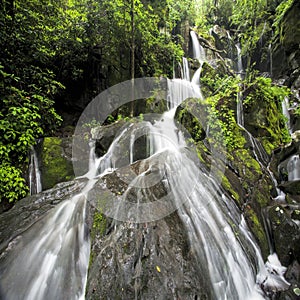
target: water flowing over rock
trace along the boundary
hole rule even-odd
[[[87,172],[73,181],[57,185],[52,189],[20,201],[14,208],[1,216],[0,231],[3,238],[0,247],[0,296],[4,299],[107,299],[226,299],[241,300],[277,299],[289,288],[288,294],[296,284],[292,277],[297,275],[299,257],[298,207],[295,203],[290,207],[276,203],[268,206],[270,198],[268,186],[272,185],[267,167],[269,158],[251,133],[255,128],[248,119],[248,130],[242,126],[242,109],[238,110],[238,128],[249,150],[239,149],[232,152],[230,161],[226,160],[225,150],[210,143],[210,134],[205,107],[200,88],[200,77],[205,57],[195,34],[191,34],[194,44],[194,57],[199,60],[200,67],[190,83],[189,59],[183,59],[182,76],[185,80],[166,80],[168,111],[148,118],[93,128],[84,146],[89,149],[89,156],[82,160],[83,170]],[[286,164],[289,182],[298,181],[298,154],[293,154]],[[242,73],[240,50],[232,42],[229,32],[225,31],[223,37],[228,41],[227,50],[238,52],[238,73]],[[258,215],[262,208],[269,223],[265,224],[268,232],[262,227],[263,217]],[[114,103],[112,95],[106,105],[113,107]],[[284,234],[293,235],[293,239],[284,239]],[[283,277],[288,270],[290,283]],[[279,186],[286,183],[278,180]],[[284,247],[279,243],[286,240]],[[77,161],[82,162],[79,155]]]
[[[171,109],[154,122],[142,121],[121,128],[103,156],[99,158],[95,155],[96,142],[90,142],[89,171],[85,176],[89,180],[79,179],[69,185],[70,192],[63,186],[64,200],[42,214],[11,236],[7,234],[2,244],[2,253],[0,259],[1,291],[3,299],[13,299],[21,295],[25,299],[85,299],[108,298],[121,298],[164,299],[168,298],[201,299],[219,299],[223,297],[234,299],[264,299],[264,294],[275,289],[286,289],[289,284],[281,277],[272,275],[273,267],[264,264],[260,251],[233,199],[227,197],[220,186],[218,174],[222,169],[221,159],[212,145],[211,152],[215,153],[209,170],[199,162],[196,151],[188,147],[183,132],[176,127],[174,120],[177,105],[190,95],[199,97],[198,88],[175,80],[168,83]],[[29,205],[25,200],[18,205],[28,210],[34,202],[47,203],[47,194],[53,202],[54,189],[29,199]],[[135,152],[135,146],[146,150],[142,160]],[[6,214],[13,216],[19,210],[17,206]],[[139,136],[145,136],[143,144],[136,144]],[[20,270],[27,270],[25,278]]]

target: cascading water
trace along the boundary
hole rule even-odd
[[[292,156],[291,156],[288,162],[287,167],[288,175],[288,179],[289,181],[293,181],[300,180],[300,162],[299,155],[294,155]]]
[[[269,59],[269,66],[270,70],[269,68],[270,77],[272,78],[273,72],[273,54],[272,47],[272,43],[270,43],[268,47]]]
[[[243,93],[239,91],[237,94],[237,123],[242,126],[244,126],[243,104],[242,94]],[[236,46],[237,52],[237,73],[239,77],[239,78],[243,79],[244,73],[243,65],[242,60],[240,44],[238,43],[234,46]]]
[[[0,288],[1,299],[26,299],[30,300],[35,299],[83,299],[85,287],[90,248],[89,247],[88,229],[85,223],[85,218],[86,200],[86,189],[77,196],[71,199],[65,201],[41,220],[36,223],[23,234],[18,241],[18,245],[14,248],[14,252],[1,265],[1,290]]]
[[[197,35],[194,31],[190,31],[191,38],[192,40],[193,54],[193,58],[199,60],[201,64],[202,63],[206,60],[206,57],[204,48],[200,45]]]
[[[27,229],[17,241],[13,251],[0,263],[0,292],[3,299],[49,300],[56,299],[84,299],[90,250],[89,236],[85,218],[88,201],[88,195],[97,180],[95,175],[101,176],[136,160],[135,151],[137,137],[145,135],[147,139],[143,164],[149,166],[131,181],[123,194],[125,198],[131,195],[137,183],[147,187],[147,171],[159,168],[157,172],[164,175],[162,180],[166,189],[171,192],[172,197],[168,199],[175,208],[185,227],[198,264],[207,271],[214,299],[264,299],[263,293],[259,286],[275,286],[279,289],[288,285],[281,276],[272,276],[264,264],[259,251],[238,209],[231,199],[226,198],[218,184],[205,172],[196,167],[195,162],[189,155],[183,134],[175,125],[174,118],[177,106],[186,98],[201,96],[199,89],[191,82],[176,79],[167,81],[170,110],[161,115],[155,122],[143,121],[137,124],[130,124],[121,130],[103,157],[95,158],[95,142],[90,142],[89,171],[85,176],[89,180],[82,192],[58,205],[43,218]],[[113,212],[116,220],[122,220],[119,216],[125,214],[126,222],[133,218],[138,222],[145,222],[147,212],[140,210],[141,202],[156,198],[155,194],[139,190],[135,191],[136,209],[129,211],[123,210],[122,200]],[[127,147],[128,152],[122,151],[122,144]],[[151,158],[157,163],[152,165]],[[128,158],[123,159],[128,153]],[[234,228],[239,228],[237,233]]]
[[[186,79],[184,80],[190,81],[190,73],[188,61],[186,57],[183,57],[182,64],[183,62],[183,79]]]
[[[133,180],[123,195],[124,200],[131,196],[137,183],[146,186],[146,173],[153,168],[157,168],[157,164],[151,163],[151,157],[158,165],[160,170],[165,170],[165,184],[172,193],[172,200],[178,209],[177,213],[183,221],[192,246],[196,254],[198,264],[208,271],[213,292],[215,299],[263,299],[263,293],[259,288],[259,284],[267,288],[269,284],[287,287],[287,283],[281,277],[271,276],[264,265],[261,255],[238,210],[231,200],[225,197],[219,187],[210,176],[196,167],[195,162],[185,154],[186,144],[182,134],[175,125],[174,116],[177,106],[185,99],[189,97],[199,97],[191,83],[179,80],[168,80],[168,99],[172,105],[170,110],[166,112],[153,124],[149,122],[142,123],[146,129],[144,133],[149,141],[151,150],[149,154],[150,158],[145,160],[145,164],[148,165],[147,169]],[[143,191],[135,191],[136,199],[136,208],[127,213],[125,204],[121,203],[114,209],[113,215],[116,220],[133,219],[139,222],[143,222],[147,212],[140,209],[141,202],[150,203],[153,195]],[[116,141],[129,140],[130,151],[129,151],[130,162],[134,162],[134,155],[130,153],[134,151],[134,136],[137,131],[133,126],[121,131],[120,135],[116,137]],[[116,156],[118,152],[118,143],[114,142],[105,156],[100,160],[106,160],[106,158]],[[238,235],[229,224],[235,224],[236,228],[241,228]],[[253,256],[256,260],[257,266],[253,266],[252,262]],[[160,160],[158,155],[163,155],[164,159]],[[127,214],[124,219],[124,210]],[[177,175],[180,168],[180,176]]]
[[[226,29],[226,33],[228,41],[229,55],[229,57],[233,60],[234,60],[234,56],[232,44],[233,43],[232,38],[229,31],[227,30]]]
[[[56,207],[26,230],[17,240],[13,250],[0,265],[0,298],[6,300],[16,299],[33,300],[72,299],[77,300],[84,299],[86,281],[90,251],[89,232],[86,222],[87,193],[93,186],[95,180],[91,179],[80,193],[60,203]],[[89,177],[93,178],[97,169],[94,158],[94,144],[91,142],[90,166]]]
[[[284,100],[282,102],[282,112],[286,119],[286,125],[288,129],[290,134],[292,134],[292,130],[290,125],[290,121],[289,106],[289,101],[288,97],[284,97]]]
[[[32,147],[30,153],[29,175],[29,183],[30,195],[36,194],[41,192],[42,190],[41,177],[41,173],[39,167],[39,163],[37,153],[34,147]]]
[[[200,45],[197,35],[194,31],[190,31],[191,39],[192,39],[193,53],[193,58],[198,60],[200,64],[199,68],[197,69],[192,78],[192,82],[195,86],[199,86],[199,90],[201,94],[200,85],[200,78],[203,64],[206,60],[206,57],[204,48]]]

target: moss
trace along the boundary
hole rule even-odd
[[[168,104],[164,99],[160,99],[159,95],[157,95],[155,96],[157,97],[149,98],[146,100],[146,104],[145,113],[162,113],[167,110],[167,106]]]
[[[243,179],[242,185],[246,190],[256,182],[259,180],[262,175],[262,171],[259,164],[251,155],[249,150],[245,149],[238,149],[233,152],[233,157],[231,162],[240,175]]]
[[[210,156],[211,154],[209,150],[204,144],[203,142],[199,142],[197,143],[196,144],[196,149],[197,155],[200,161],[204,164],[208,171],[211,167],[211,158]]]
[[[244,95],[244,107],[246,128],[256,137],[261,141],[267,153],[270,154],[272,150],[282,144],[290,141],[290,137],[282,111],[281,103],[285,97],[289,95],[289,90],[286,88],[273,85],[270,78],[256,77],[254,81],[246,84]]]
[[[227,191],[238,204],[240,204],[240,197],[238,193],[234,190],[227,177],[225,176],[223,176],[222,179],[222,184],[223,188]]]
[[[52,187],[59,182],[68,181],[72,180],[74,177],[73,166],[71,160],[68,160],[65,155],[62,143],[62,139],[57,137],[46,137],[43,142],[42,157],[42,183],[43,189],[48,189]]]
[[[105,235],[107,227],[107,218],[101,212],[97,211],[95,211],[93,219],[93,222],[91,230],[91,239],[94,240],[98,239]],[[92,250],[90,254],[89,265],[90,267],[93,262],[94,256],[94,251]]]
[[[101,213],[99,212],[95,212],[94,217],[92,228],[92,229],[94,232],[98,232],[101,236],[105,234],[106,229],[107,221],[106,217]]]
[[[280,28],[280,39],[286,50],[290,53],[293,49],[297,49],[299,46],[298,42],[296,42],[300,40],[300,34],[299,30],[300,24],[299,16],[300,6],[299,1],[295,1],[291,0],[284,3],[282,4],[286,6],[284,7],[281,16],[282,14],[282,19],[281,23],[279,20],[278,28]],[[276,18],[280,18],[280,15]]]
[[[256,203],[258,204],[260,208],[266,207],[269,203],[270,196],[266,196],[269,195],[270,195],[270,190],[273,188],[267,184],[268,183],[264,181],[260,181],[259,184],[259,186],[253,191],[253,195],[252,196],[255,202]]]
[[[269,253],[269,249],[266,235],[262,224],[254,210],[248,205],[245,212],[245,216],[248,221],[249,222],[247,222],[250,227],[252,232],[256,238],[261,250],[264,257],[265,259]]]
[[[235,111],[236,107],[236,94],[237,90],[236,82],[233,80],[225,90],[218,93],[217,94],[206,99],[207,104],[209,105],[208,112],[208,121],[210,130],[210,134],[215,140],[224,145],[230,151],[235,150],[233,149],[243,148],[246,142],[241,129],[236,122],[236,115]]]
[[[196,98],[189,98],[180,105],[177,109],[175,114],[175,118],[179,123],[179,127],[185,134],[187,138],[191,137],[196,143],[204,139],[206,135],[204,128],[206,127],[206,121],[207,117],[204,104]]]
[[[275,149],[275,145],[270,142],[266,137],[261,137],[263,138],[260,138],[261,143],[263,147],[268,155],[271,155],[273,150]]]
[[[256,172],[256,173],[261,175],[262,173],[261,168],[259,164],[250,154],[248,150],[244,149],[241,149],[236,152],[239,153],[240,158],[243,163],[244,163],[246,167]]]

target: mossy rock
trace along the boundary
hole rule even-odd
[[[241,202],[243,198],[243,194],[244,195],[242,186],[237,176],[228,168],[225,171],[225,173],[222,179],[222,186],[227,192],[235,201],[240,208],[241,206]]]
[[[201,86],[201,90],[205,98],[211,96],[211,94],[216,92],[218,88],[216,80],[217,78],[226,80],[227,77],[232,75],[229,70],[228,66],[226,65],[225,61],[221,60],[215,60],[212,65],[205,62],[202,67],[200,82]]]
[[[251,231],[254,235],[256,239],[262,253],[263,258],[266,259],[268,256],[270,252],[268,244],[268,240],[265,231],[262,220],[252,207],[248,204],[245,209],[244,215],[248,225],[249,226]]]
[[[161,114],[167,110],[168,110],[168,104],[166,100],[159,98],[161,97],[154,97],[146,100],[146,104],[145,111],[146,115],[148,113],[156,113]]]
[[[285,182],[279,185],[279,188],[286,193],[290,194],[291,195],[300,195],[300,180],[295,181]]]
[[[281,262],[284,266],[288,266],[295,259],[300,262],[300,234],[299,227],[296,223],[294,217],[299,216],[300,211],[299,209],[300,207],[293,207],[281,205],[277,204],[269,208],[268,213],[274,239],[275,250]]]
[[[300,11],[300,2],[298,1],[294,1],[290,8],[285,14],[283,18],[281,26],[282,26],[281,35],[280,39],[283,46],[284,46],[286,53],[290,53],[295,50],[299,49],[300,37],[300,30],[299,32],[300,25],[300,21],[299,17]]]
[[[246,149],[236,149],[228,156],[231,163],[232,168],[237,172],[238,176],[240,176],[242,181],[245,188],[249,188],[254,183],[259,181],[262,175],[262,171],[259,164],[252,156],[250,150]]]
[[[41,162],[42,184],[43,191],[52,187],[56,184],[60,182],[70,181],[75,177],[74,174],[72,162],[72,150],[71,152],[72,138],[45,137],[42,145]]]
[[[191,98],[186,100],[181,104],[178,107],[175,114],[175,119],[179,124],[180,129],[184,132],[187,138],[191,137],[196,143],[204,139],[206,135],[205,129],[207,125],[207,117],[206,108],[204,104],[199,101],[199,99]]]
[[[253,83],[246,88],[243,94],[244,102],[244,110],[245,128],[255,137],[260,140],[265,149],[268,154],[277,147],[291,141],[290,136],[286,124],[285,118],[282,112],[281,103],[283,99],[288,93],[285,88],[273,85],[270,79],[261,77],[257,77]]]

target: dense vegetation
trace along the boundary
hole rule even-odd
[[[55,107],[61,107],[78,92],[77,86],[95,96],[100,90],[133,76],[147,76],[170,75],[173,60],[178,60],[183,53],[180,46],[168,32],[172,31],[176,23],[184,12],[185,7],[174,7],[172,1],[152,3],[155,10],[150,6],[150,2],[137,0],[129,1],[93,1],[89,0],[77,1],[42,1],[36,0],[24,1],[4,0],[0,2],[1,43],[0,72],[0,118],[0,201],[14,201],[26,195],[28,190],[24,178],[29,151],[37,138],[51,134],[61,123],[61,118],[56,112]],[[134,69],[129,68],[132,63]]]
[[[197,30],[205,37],[212,26],[217,24],[235,33],[234,39],[241,41],[243,53],[248,55],[247,74],[249,87],[256,84],[270,87],[268,102],[273,100],[272,92],[281,96],[283,92],[271,86],[270,82],[257,81],[251,82],[251,75],[256,66],[250,59],[262,34],[269,33],[270,42],[282,38],[280,29],[282,17],[293,1],[263,0],[239,1],[222,0],[184,1],[166,0],[161,1],[153,0],[52,0],[0,0],[0,47],[1,51],[0,62],[0,201],[13,202],[27,195],[28,189],[25,180],[29,149],[34,145],[37,138],[53,134],[62,123],[62,119],[57,112],[73,106],[79,110],[83,108],[72,102],[74,98],[86,102],[101,91],[114,84],[133,77],[150,76],[172,76],[174,67],[181,58],[184,48],[183,25],[196,26]],[[238,82],[232,77],[225,86],[221,79],[213,84],[223,86],[219,93],[227,93],[239,87]],[[228,126],[225,130],[231,138],[228,143],[233,147],[241,146]],[[230,123],[230,119],[234,118],[232,110],[227,110],[224,118]],[[214,95],[207,101],[214,105],[218,95]],[[254,96],[247,99],[247,105],[251,105],[251,101],[256,101]]]

